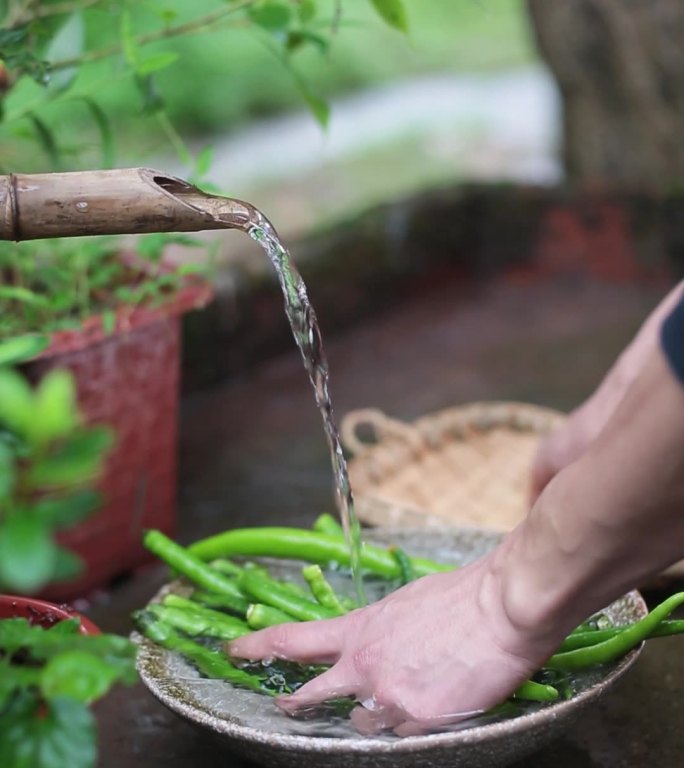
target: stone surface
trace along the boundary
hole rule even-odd
[[[494,398],[518,399],[568,409],[588,394],[663,292],[663,287],[589,280],[574,275],[550,276],[541,281],[463,282],[452,274],[407,294],[400,304],[328,344],[333,393],[338,413],[371,404],[406,419],[455,403]],[[182,483],[180,537],[186,542],[230,526],[275,524],[306,525],[331,505],[331,481],[323,435],[305,376],[293,344],[286,353],[217,389],[186,399],[182,424]],[[684,659],[679,638],[653,640],[626,679],[558,740],[514,768],[632,768],[656,763],[662,768],[679,768],[684,750],[684,731],[680,728],[684,681]],[[250,765],[226,751],[224,746],[164,709],[141,685],[129,690],[118,690],[99,705],[101,768],[184,768]],[[127,613],[146,602],[164,580],[163,568],[152,567],[94,600],[89,612],[104,629],[126,632],[130,627]]]

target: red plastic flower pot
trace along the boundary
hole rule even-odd
[[[57,605],[37,599],[6,595],[0,595],[0,620],[10,618],[26,618],[32,624],[48,628],[61,621],[76,618],[80,621],[80,633],[86,635],[99,635],[100,631],[95,624],[66,605]]]
[[[77,330],[55,332],[48,350],[25,366],[26,373],[34,382],[54,368],[68,368],[75,377],[79,406],[87,421],[110,426],[115,434],[115,446],[109,456],[100,486],[105,502],[100,511],[60,537],[60,542],[84,561],[83,575],[72,581],[53,584],[42,591],[42,596],[58,600],[68,600],[109,583],[147,560],[148,556],[141,544],[142,531],[151,527],[172,534],[175,520],[180,358],[181,315],[207,304],[212,296],[212,288],[204,282],[193,282],[185,286],[166,301],[156,306],[125,307],[118,311],[114,332],[107,332],[101,317],[91,317]]]

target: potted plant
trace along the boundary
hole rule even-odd
[[[97,514],[60,534],[60,541],[81,556],[85,566],[75,578],[45,586],[44,595],[68,599],[133,568],[146,557],[139,541],[143,528],[156,527],[172,531],[175,511],[176,440],[180,358],[180,318],[183,313],[205,304],[212,294],[208,283],[182,271],[164,269],[160,255],[169,240],[190,242],[188,238],[158,236],[138,242],[139,253],[122,254],[120,242],[114,238],[51,240],[28,244],[0,243],[0,270],[4,278],[0,288],[0,341],[24,344],[33,353],[31,361],[23,364],[24,373],[35,383],[54,370],[67,369],[73,373],[78,403],[87,423],[108,423],[118,436],[98,485],[104,501]]]
[[[113,439],[108,429],[84,426],[76,407],[74,386],[70,375],[63,371],[51,371],[34,390],[18,372],[0,367],[0,592],[34,593],[51,580],[72,577],[81,566],[77,557],[55,541],[55,530],[67,528],[93,511],[100,498],[90,485],[99,472]],[[96,760],[96,733],[94,720],[88,705],[106,693],[115,682],[131,683],[135,680],[134,649],[126,638],[101,634],[92,623],[67,608],[31,598],[0,594],[0,764],[5,768],[91,768]],[[0,346],[0,361],[16,354],[19,345]]]

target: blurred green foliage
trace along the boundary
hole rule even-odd
[[[56,531],[70,528],[93,512],[100,505],[100,496],[91,486],[97,479],[112,443],[112,435],[106,427],[84,427],[77,407],[75,389],[71,374],[59,370],[48,373],[35,389],[14,369],[3,367],[0,371],[0,592],[32,594],[54,580],[73,578],[80,571],[80,562],[76,556],[56,543]],[[0,343],[0,355],[6,355],[7,347],[16,347],[16,342]]]
[[[92,237],[44,240],[22,243],[0,241],[0,340],[25,338],[24,334],[47,334],[57,331],[77,328],[89,317],[99,315],[106,333],[113,331],[116,324],[116,310],[123,306],[131,308],[141,304],[153,305],[166,299],[184,285],[190,274],[200,270],[205,277],[211,273],[211,248],[203,266],[188,264],[171,270],[163,261],[164,249],[171,244],[207,248],[207,244],[186,235],[160,233],[138,237],[133,248],[123,250],[120,237]],[[0,366],[4,362],[0,345]]]
[[[145,0],[81,0],[72,6],[84,9],[76,14],[48,16],[32,34],[37,54],[34,61],[27,60],[26,40],[11,40],[16,30],[0,30],[0,51],[8,67],[10,84],[3,100],[4,121],[0,123],[0,166],[27,171],[115,165],[123,158],[130,164],[173,147],[192,171],[195,162],[183,140],[196,135],[225,132],[255,117],[307,103],[320,123],[327,121],[327,102],[331,96],[368,85],[431,70],[476,70],[527,63],[532,56],[526,30],[523,0],[281,0]],[[0,0],[0,17],[3,7],[21,5],[22,0]],[[13,67],[27,73],[14,83]],[[65,3],[37,3],[53,10]],[[43,62],[58,63],[53,70]],[[43,151],[35,153],[36,139]]]

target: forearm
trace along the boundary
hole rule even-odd
[[[498,555],[497,565],[504,585],[504,607],[515,623],[534,627],[541,641],[547,635],[562,635],[587,616],[638,583],[680,558],[684,550],[684,387],[672,374],[657,343],[605,428],[580,459],[558,474],[546,489],[524,522],[510,535]]]

